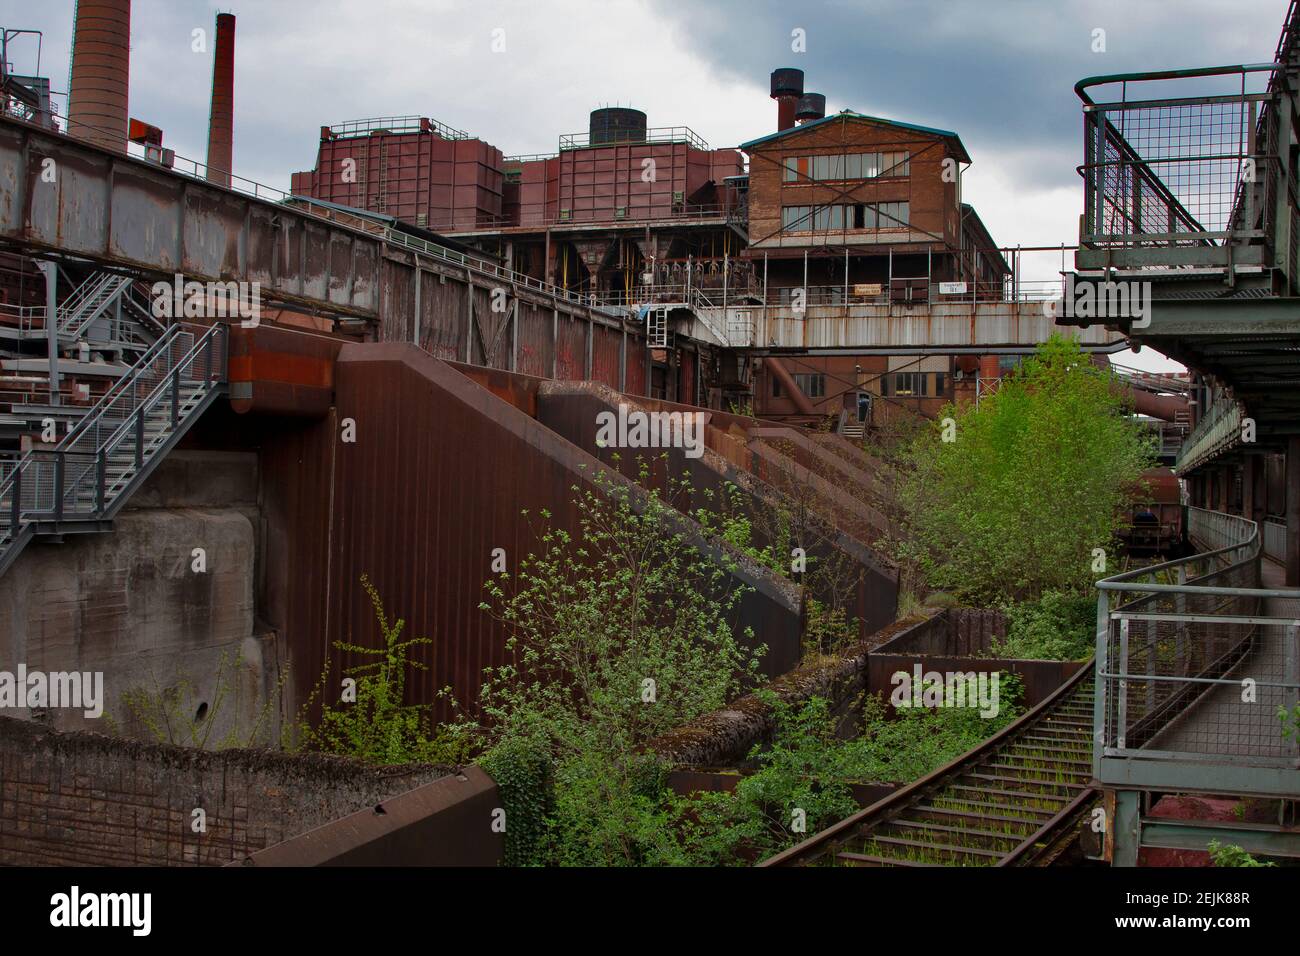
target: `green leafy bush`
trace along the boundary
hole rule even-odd
[[[1222,844],[1215,840],[1209,843],[1207,847],[1214,865],[1220,867],[1239,867],[1252,868],[1275,867],[1273,862],[1260,862],[1239,846]]]
[[[492,742],[481,763],[490,774],[504,773],[507,855],[511,862],[557,865],[660,865],[685,862],[675,830],[665,824],[674,814],[675,801],[664,787],[665,767],[638,751],[646,741],[723,705],[756,680],[763,647],[746,648],[753,635],[736,631],[731,622],[745,589],[733,579],[734,563],[709,561],[689,540],[679,514],[654,491],[643,492],[600,472],[587,489],[573,487],[580,520],[575,534],[553,526],[546,511],[536,531],[537,550],[524,556],[516,572],[488,581],[482,609],[504,624],[514,663],[486,669],[478,720],[461,719],[455,733]]]
[[[412,648],[433,643],[429,638],[400,639],[406,623],[402,619],[389,622],[380,594],[365,574],[360,581],[372,604],[380,634],[380,647],[371,647],[336,641],[333,648],[369,659],[342,672],[355,683],[355,699],[323,700],[320,719],[313,727],[306,717],[314,699],[330,685],[328,665],[298,719],[299,747],[345,756],[377,764],[432,763],[458,764],[469,757],[468,737],[434,725],[431,705],[409,705],[404,702],[407,670],[427,670],[425,664],[411,659]]]
[[[867,696],[863,703],[861,733],[850,739],[837,738],[837,721],[825,699],[814,697],[797,708],[769,697],[776,725],[771,745],[755,748],[749,757],[759,768],[739,782],[732,793],[703,793],[679,808],[691,860],[697,865],[738,865],[767,857],[844,818],[858,809],[850,783],[911,783],[970,750],[1021,715],[1022,688],[1016,675],[1000,674],[999,714],[985,719],[972,707],[900,708],[892,720],[880,696]],[[794,811],[802,811],[803,832],[794,831]]]
[[[931,587],[950,591],[973,606],[991,606],[1036,599],[1047,591],[1084,592],[1095,580],[1093,549],[1111,547],[1116,532],[1123,524],[1142,471],[1152,460],[1150,438],[1126,411],[1111,372],[1096,367],[1074,341],[1055,336],[976,404],[946,408],[902,456],[897,491],[903,526],[896,552],[900,560],[917,568]]]
[[[1097,605],[1095,598],[1050,591],[1034,601],[1007,607],[1008,633],[1004,639],[994,642],[988,654],[995,657],[1030,660],[1056,660],[1069,661],[1086,659],[1094,653]]]

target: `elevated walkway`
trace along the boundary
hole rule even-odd
[[[1193,556],[1114,576],[1099,582],[1093,776],[1107,792],[1110,856],[1115,865],[1136,865],[1140,847],[1204,850],[1211,839],[1234,843],[1252,852],[1300,857],[1300,830],[1286,825],[1237,827],[1204,821],[1163,819],[1148,815],[1144,794],[1173,793],[1291,799],[1300,793],[1300,742],[1287,733],[1279,711],[1293,712],[1300,695],[1300,591],[1279,589],[1280,568],[1262,557],[1262,540],[1256,523],[1230,514],[1189,508],[1188,537],[1201,550]]]

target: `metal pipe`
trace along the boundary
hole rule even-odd
[[[774,376],[788,392],[799,413],[807,415],[815,415],[816,411],[810,400],[797,385],[793,377],[778,358],[769,356],[763,361]]]

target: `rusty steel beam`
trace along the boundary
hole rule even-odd
[[[284,205],[238,192],[88,143],[72,139],[9,117],[0,117],[0,244],[25,253],[81,258],[166,279],[179,272],[188,280],[258,282],[262,297],[326,314],[377,319],[381,312],[381,267],[384,239],[336,224]]]

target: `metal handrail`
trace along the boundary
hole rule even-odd
[[[153,390],[140,401],[130,415],[114,433],[99,446],[97,452],[105,449],[116,440],[121,433],[129,427],[135,427],[134,422],[136,418],[156,405],[165,390],[173,384],[173,380],[185,366],[191,365],[197,356],[213,338],[226,332],[226,326],[222,323],[216,323],[199,338],[185,355],[171,367],[163,380],[158,383]]]
[[[75,310],[66,310],[59,324],[59,334],[78,337],[86,326],[105,311],[133,280],[109,272],[95,287],[89,295],[76,305]],[[89,303],[95,304],[86,310]],[[71,327],[77,322],[76,328]]]
[[[178,324],[169,327],[114,384],[68,433],[58,447],[63,450],[90,425],[95,417],[103,412],[105,406],[115,398],[130,383],[141,368],[155,358],[158,351],[169,345],[176,335],[184,331],[182,326]]]
[[[613,138],[606,142],[593,142],[590,132],[584,133],[562,134],[559,138],[559,147],[561,151],[586,148],[598,148],[608,146],[678,143],[685,143],[694,148],[707,151],[709,147],[705,140],[688,127],[670,127],[648,128],[644,132],[638,131],[611,130],[608,134]],[[634,135],[637,138],[620,138]]]
[[[179,362],[171,364],[165,377],[131,412],[112,436],[93,451],[75,451],[68,440],[53,449],[35,449],[26,453],[19,462],[13,463],[0,482],[0,499],[7,493],[11,496],[10,514],[3,516],[9,535],[15,535],[19,531],[24,513],[43,512],[41,507],[23,509],[22,476],[39,461],[54,461],[55,474],[50,489],[50,507],[57,521],[68,515],[63,504],[70,494],[75,495],[93,470],[99,478],[95,506],[89,514],[102,514],[109,503],[104,494],[103,483],[108,457],[120,442],[128,428],[140,429],[140,419],[156,407],[169,387],[175,387],[183,369],[191,367],[204,350],[211,347],[216,336],[225,334],[225,326],[217,322],[188,351]],[[66,470],[69,461],[88,463],[86,467],[69,477]],[[103,414],[97,407],[94,416],[88,415],[82,424]],[[214,364],[211,368],[224,378],[224,368]],[[168,348],[177,337],[174,333],[166,338]],[[123,378],[133,380],[141,372],[138,367],[133,374]],[[39,495],[41,487],[39,483],[35,493]]]
[[[622,319],[622,314],[596,304],[588,295],[556,286],[464,253],[460,253],[443,246],[388,228],[383,234],[385,240],[421,253],[459,264],[489,276],[503,280],[513,286],[522,286],[546,295],[583,305],[606,314],[611,318]]]
[[[1105,761],[1136,759],[1179,764],[1217,759],[1240,766],[1288,766],[1289,757],[1261,756],[1249,751],[1264,730],[1230,711],[1201,710],[1206,729],[1195,731],[1197,718],[1185,717],[1205,702],[1210,691],[1239,683],[1232,670],[1253,651],[1266,646],[1268,628],[1288,628],[1293,642],[1299,620],[1262,613],[1264,599],[1300,600],[1300,590],[1260,587],[1261,530],[1255,521],[1239,516],[1192,507],[1188,515],[1189,532],[1212,544],[1227,542],[1207,551],[1112,576],[1098,582],[1093,775],[1104,780]],[[1291,650],[1281,679],[1257,680],[1258,685],[1280,688],[1294,696],[1297,687]],[[1240,750],[1220,743],[1234,715],[1245,728]],[[1194,735],[1181,741],[1162,736],[1175,727]],[[1173,577],[1179,583],[1160,583]],[[1168,630],[1161,637],[1161,622]]]

